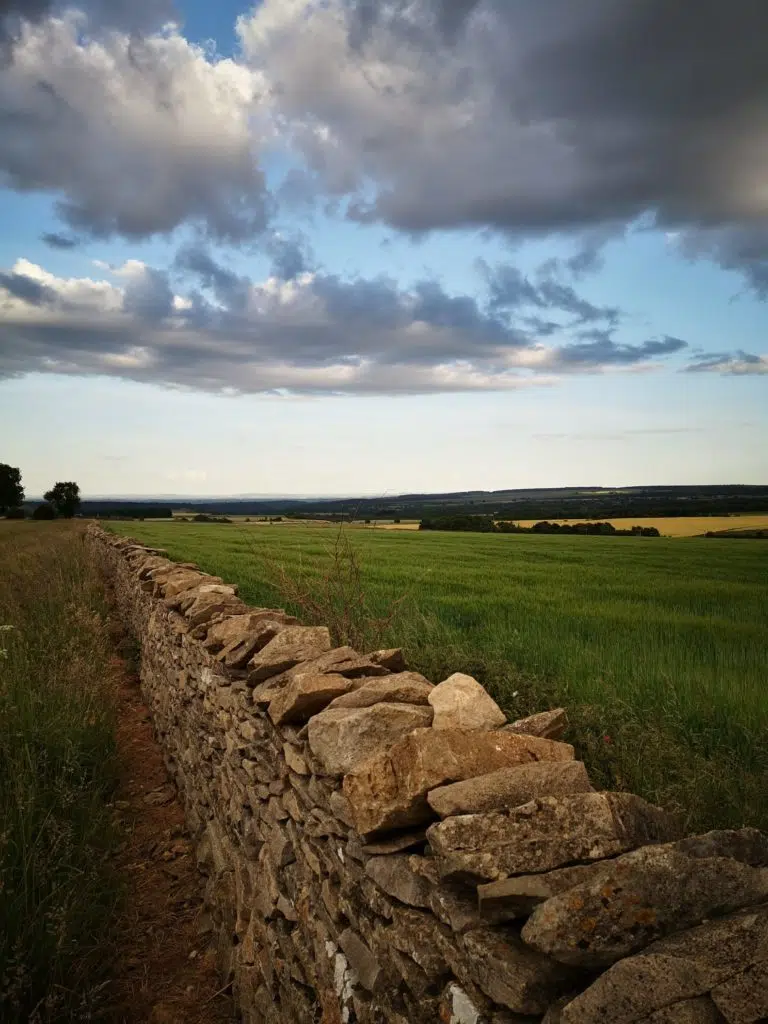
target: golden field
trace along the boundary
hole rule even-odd
[[[757,529],[768,529],[768,513],[724,516],[634,518],[618,518],[605,520],[618,529],[629,529],[633,526],[656,527],[662,535],[670,537],[690,537],[702,535],[709,531]],[[528,527],[533,525],[537,520],[521,520],[520,525]],[[560,519],[555,521],[562,523],[585,521]]]

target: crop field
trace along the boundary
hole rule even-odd
[[[657,528],[662,536],[673,537],[690,537],[701,536],[710,531],[742,530],[753,529],[768,529],[768,514],[746,514],[726,516],[678,516],[647,518],[643,517],[625,518],[610,518],[606,520],[619,529],[629,529],[637,525]],[[519,525],[532,526],[536,520],[523,520]],[[558,519],[559,523],[577,522],[578,520]]]
[[[762,541],[534,536],[347,530],[333,559],[336,530],[311,527],[132,522],[112,524],[112,529],[165,548],[174,559],[197,561],[202,567],[240,585],[241,596],[250,603],[289,606],[308,621],[306,594],[340,596],[359,610],[367,603],[373,618],[396,612],[376,641],[405,647],[411,665],[436,682],[454,671],[467,671],[483,682],[509,714],[516,717],[557,703],[567,706],[573,723],[570,737],[602,786],[630,789],[680,811],[689,827],[768,826],[768,544]],[[358,595],[354,571],[349,572],[350,552],[361,569]],[[334,590],[334,579],[341,575],[347,582]]]

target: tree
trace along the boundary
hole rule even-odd
[[[0,464],[0,515],[4,515],[9,509],[19,507],[24,500],[25,495],[21,482],[21,473],[19,469],[6,464]]]
[[[52,504],[58,515],[69,518],[75,515],[80,504],[79,487],[75,482],[57,482],[52,489],[44,495],[45,501]]]
[[[37,520],[52,520],[56,518],[56,511],[53,505],[47,502],[36,507],[32,514],[32,519]]]

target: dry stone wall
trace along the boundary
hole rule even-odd
[[[750,828],[682,839],[670,815],[631,794],[596,792],[563,735],[567,722],[561,709],[511,724],[477,681],[459,672],[436,686],[407,667],[399,649],[362,654],[346,647],[333,649],[327,628],[302,626],[281,610],[248,608],[237,596],[237,588],[151,549],[90,526],[87,539],[109,570],[122,614],[141,645],[141,682],[167,762],[181,794],[203,873],[221,969],[232,980],[239,1011],[247,1024],[410,1024],[511,1024],[544,1020],[548,1024],[751,1024],[768,1019],[768,837]]]

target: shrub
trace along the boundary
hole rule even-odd
[[[9,508],[6,514],[6,518],[9,519],[18,520],[26,518],[26,511],[23,507]]]
[[[53,505],[47,502],[36,507],[32,514],[32,518],[36,520],[52,520],[56,518],[56,511]]]

